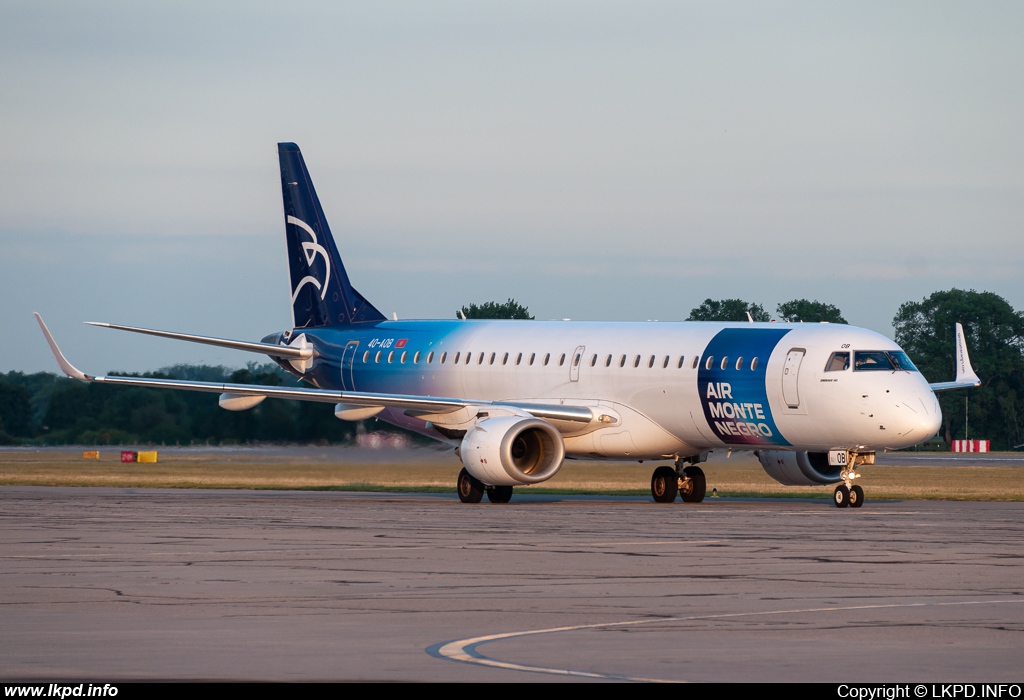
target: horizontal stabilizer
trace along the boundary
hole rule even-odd
[[[308,360],[314,357],[314,350],[309,347],[292,347],[267,343],[243,341],[217,338],[158,330],[141,328],[98,322],[85,322],[89,325],[145,334],[203,344],[265,354],[270,356],[291,359]]]

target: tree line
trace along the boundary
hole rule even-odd
[[[240,444],[258,442],[310,442],[345,443],[353,441],[360,426],[335,419],[332,404],[278,400],[267,400],[252,410],[236,412],[220,409],[215,394],[84,383],[48,373],[27,374],[11,372],[0,376],[0,444],[39,442],[46,444]],[[250,363],[246,368],[233,370],[220,366],[178,365],[138,376],[249,384],[276,385],[296,380],[272,363]]]
[[[220,409],[214,396],[204,393],[86,384],[47,373],[26,374],[11,372],[0,375],[0,444],[39,442],[50,444],[166,444],[276,442],[316,442],[343,443],[353,441],[359,426],[337,420],[330,404],[269,400],[249,411],[233,412]],[[965,414],[969,412],[970,437],[992,440],[992,449],[1009,449],[1024,443],[1024,315],[994,293],[954,289],[934,293],[921,301],[902,304],[893,320],[896,342],[904,348],[928,381],[947,381],[955,376],[954,324],[963,324],[972,362],[983,383],[979,388],[938,394],[944,417],[942,437],[948,441],[965,437]],[[244,368],[178,365],[142,375],[202,381],[277,385],[295,380],[274,363],[250,363]],[[687,320],[724,321],[771,320],[762,305],[737,299],[707,300],[692,310]],[[799,298],[776,306],[780,321],[847,323],[837,306]],[[504,303],[471,304],[460,309],[456,317],[533,319],[526,307],[511,299]]]

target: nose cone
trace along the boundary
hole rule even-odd
[[[897,433],[900,447],[908,447],[916,445],[936,435],[942,423],[942,415],[938,400],[930,388],[926,386],[905,399],[899,407],[898,414],[898,429]]]

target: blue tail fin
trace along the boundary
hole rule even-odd
[[[278,143],[292,295],[291,301],[295,328],[307,328],[384,321],[385,317],[357,291],[351,285],[298,146],[292,143]]]

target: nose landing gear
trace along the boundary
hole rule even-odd
[[[837,507],[842,508],[847,507],[858,508],[862,506],[865,498],[863,489],[858,485],[853,485],[852,480],[860,476],[853,468],[849,467],[843,469],[840,475],[844,483],[837,486],[834,492],[834,502]]]

